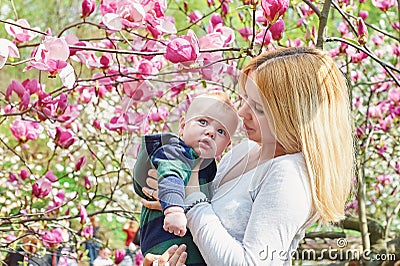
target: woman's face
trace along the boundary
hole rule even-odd
[[[251,73],[248,78],[244,90],[241,90],[240,95],[242,99],[241,106],[238,111],[239,116],[243,119],[243,124],[245,129],[247,133],[248,138],[260,144],[260,145],[267,144],[275,143],[276,140],[272,133],[268,123],[260,96],[258,87],[253,80],[253,76]]]

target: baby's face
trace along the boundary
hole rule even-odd
[[[191,120],[181,123],[181,137],[185,143],[196,151],[200,158],[214,158],[221,155],[224,150],[230,143],[230,137],[226,127],[216,120],[210,117],[206,116],[199,116],[191,119]]]

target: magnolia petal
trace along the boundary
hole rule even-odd
[[[59,76],[64,86],[65,86],[70,89],[74,86],[76,79],[73,67],[68,63],[66,67],[65,67],[59,72]]]
[[[19,58],[20,56],[19,51],[15,44],[10,41],[9,40],[0,38],[0,69],[4,66],[9,56],[10,57]]]
[[[176,34],[177,32],[177,30],[174,24],[171,22],[167,20],[163,20],[160,25],[157,25],[156,28],[157,29],[165,33],[172,34]]]
[[[122,29],[123,28],[122,19],[119,15],[112,13],[108,13],[104,15],[102,21],[104,24],[108,29],[118,31]]]

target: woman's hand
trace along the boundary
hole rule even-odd
[[[148,200],[142,199],[141,203],[147,208],[149,209],[158,210],[162,210],[160,202],[158,200],[158,190],[157,171],[154,169],[150,169],[148,172],[148,178],[146,179],[146,183],[149,187],[143,187],[142,190],[143,193],[150,198],[155,199],[153,200]]]
[[[175,245],[171,246],[168,250],[161,255],[157,255],[149,253],[147,254],[146,255],[143,262],[143,266],[153,266],[151,265],[165,266],[169,265],[170,266],[184,266],[186,261],[187,255],[185,251],[187,246],[183,244],[179,246]]]

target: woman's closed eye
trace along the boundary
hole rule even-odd
[[[264,111],[263,107],[258,104],[255,104],[254,106],[254,110],[257,112],[261,114],[265,112]]]

